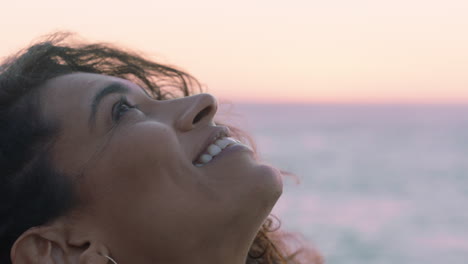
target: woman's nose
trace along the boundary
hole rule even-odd
[[[207,124],[214,123],[213,119],[218,107],[217,101],[215,97],[210,94],[203,93],[203,94],[194,95],[189,97],[181,98],[188,106],[184,110],[177,121],[176,125],[178,129],[185,132],[193,129],[198,126]]]

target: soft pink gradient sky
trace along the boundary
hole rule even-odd
[[[468,0],[400,0],[386,1],[370,0],[338,1],[292,0],[288,1],[260,0],[221,1],[217,0],[175,1],[138,0],[128,1],[91,0],[75,1],[43,0],[39,1],[3,1],[1,5],[0,28],[1,37],[0,56],[4,56],[28,44],[32,39],[55,30],[72,30],[91,41],[106,41],[141,50],[159,60],[179,66],[195,75],[208,87],[208,91],[223,99],[234,101],[329,102],[381,102],[468,103]]]

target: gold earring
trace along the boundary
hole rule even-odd
[[[117,262],[109,256],[108,256],[104,254],[101,256],[103,256],[110,260],[113,264],[117,264]]]

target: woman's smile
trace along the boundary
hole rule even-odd
[[[247,146],[248,145],[243,144],[238,140],[230,136],[230,130],[226,127],[219,127],[219,129],[215,130],[202,147],[202,151],[197,154],[195,159],[193,160],[193,164],[198,167],[202,167],[210,163],[210,164],[214,162],[211,160],[216,160],[227,153],[235,151],[243,150],[247,150],[253,153],[252,149]]]

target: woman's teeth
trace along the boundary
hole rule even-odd
[[[200,156],[197,161],[194,165],[198,167],[200,167],[212,160],[214,156],[215,156],[222,152],[222,150],[226,148],[231,145],[235,144],[240,143],[240,142],[230,137],[225,137],[215,141],[215,142],[209,145],[206,150],[205,153]]]

